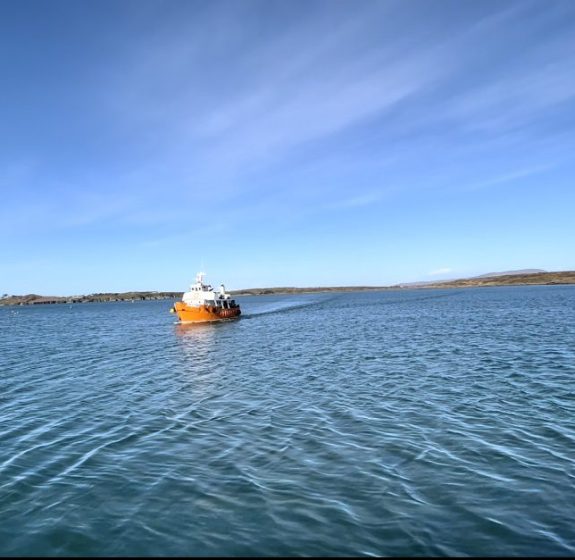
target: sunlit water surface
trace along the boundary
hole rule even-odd
[[[575,286],[538,287],[241,297],[242,319],[218,324],[185,327],[175,324],[169,301],[0,308],[0,555],[216,555],[253,556],[575,555]]]

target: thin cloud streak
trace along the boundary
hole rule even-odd
[[[373,33],[373,21],[368,12],[350,23],[342,22],[340,28],[327,34],[316,24],[303,29],[297,27],[286,36],[247,51],[244,56],[240,51],[233,64],[247,70],[243,82],[227,99],[217,89],[210,106],[208,94],[198,82],[180,82],[173,114],[163,112],[157,117],[170,123],[177,142],[182,142],[179,151],[187,145],[204,167],[211,169],[277,160],[288,150],[336,133],[390,108],[431,84],[445,71],[445,62],[436,58],[430,45],[424,52],[412,46],[404,48],[399,40],[380,50],[349,48],[366,31]],[[173,69],[180,68],[184,74],[194,73],[194,54],[185,59],[180,52],[179,43],[174,42],[144,70],[140,71],[140,83],[131,76],[129,90],[133,92],[150,91],[150,77],[164,74],[166,83],[177,84]],[[151,115],[137,99],[129,99],[128,106],[120,108],[123,112]],[[188,60],[189,64],[163,64],[172,58]],[[167,91],[152,106],[166,106]],[[313,47],[303,50],[299,47],[307,42]],[[232,86],[221,76],[222,86]],[[309,41],[313,35],[325,38]],[[248,71],[254,66],[258,69],[254,72]]]
[[[538,165],[516,170],[496,176],[481,182],[465,186],[462,190],[469,191],[473,191],[507,183],[515,182],[519,179],[524,179],[532,176],[541,174],[554,168],[556,164],[549,164]]]
[[[443,267],[445,268],[441,268],[428,272],[428,276],[436,276],[448,274],[452,272],[452,269],[447,267]]]

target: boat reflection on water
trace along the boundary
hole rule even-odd
[[[174,329],[178,339],[186,354],[197,360],[207,358],[214,345],[217,325],[213,323],[184,323],[178,322],[174,324]]]
[[[188,323],[184,324],[177,322],[174,326],[174,330],[178,344],[181,350],[181,365],[179,370],[187,382],[191,383],[190,388],[197,397],[202,398],[210,394],[211,390],[217,385],[221,372],[222,365],[214,360],[214,346],[216,342],[216,323]]]
[[[218,347],[222,337],[228,329],[238,323],[227,321],[192,323],[183,323],[179,321],[173,324],[175,335],[183,354],[185,371],[196,379],[203,377],[210,378],[217,377],[229,363],[228,359],[223,359],[226,354],[220,351],[222,346]]]
[[[206,337],[212,337],[218,325],[214,323],[183,323],[178,321],[174,323],[175,331],[179,337],[184,338],[202,339]]]

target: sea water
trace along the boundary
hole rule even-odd
[[[64,556],[270,556],[575,555],[575,285],[437,290],[418,290],[239,297],[243,317],[226,323],[181,326],[169,312],[172,301],[0,307],[0,555]]]

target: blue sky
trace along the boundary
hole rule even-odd
[[[352,1],[283,0],[137,1],[0,0],[0,293],[60,295],[129,290],[184,290],[202,266],[213,284],[224,282],[229,289],[268,286],[380,285],[463,276],[520,268],[575,269],[575,1],[442,0]]]

